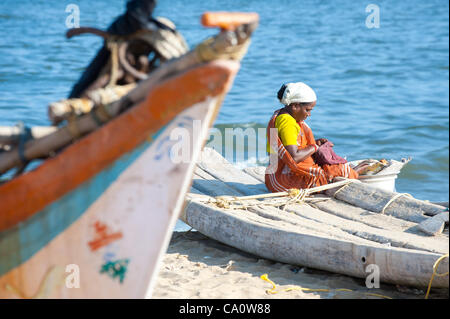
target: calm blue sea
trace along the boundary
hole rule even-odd
[[[334,142],[336,152],[350,160],[365,158],[399,159],[411,156],[412,160],[403,170],[397,181],[397,191],[410,193],[418,198],[436,201],[449,201],[449,4],[446,0],[371,1],[312,1],[289,0],[270,1],[254,0],[201,1],[159,0],[155,15],[168,17],[174,22],[191,47],[216,31],[202,28],[199,21],[202,11],[254,11],[260,14],[260,26],[254,35],[252,44],[231,90],[224,102],[215,127],[223,133],[226,127],[255,129],[265,127],[273,111],[280,107],[276,97],[277,90],[283,82],[303,81],[315,89],[318,96],[318,103],[308,123],[317,137],[326,137]],[[12,125],[22,120],[28,125],[48,125],[47,106],[50,102],[66,97],[71,87],[102,43],[99,38],[87,36],[66,40],[64,34],[66,30],[67,5],[74,4],[80,8],[80,25],[104,28],[125,9],[125,0],[69,0],[2,0],[0,6],[0,125]],[[366,12],[366,8],[370,3],[379,7],[379,28],[367,28],[366,19],[374,11]],[[244,149],[244,159],[238,163],[242,166],[258,163],[252,152]]]

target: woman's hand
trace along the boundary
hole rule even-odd
[[[301,162],[310,156],[315,152],[317,151],[318,147],[317,145],[309,145],[304,148],[300,148],[296,145],[289,145],[285,146],[286,149],[289,153],[294,161],[297,163]]]
[[[330,142],[328,140],[324,138],[322,138],[315,140],[315,141],[318,146],[320,146],[326,143],[326,142]],[[335,145],[331,142],[330,141],[332,147],[333,146]]]

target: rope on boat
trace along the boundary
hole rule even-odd
[[[441,274],[437,273],[437,270],[441,261],[445,259],[445,258],[449,258],[449,254],[448,253],[444,255],[437,259],[433,266],[433,273],[430,279],[425,297],[425,299],[428,299],[431,288],[431,286],[435,276],[439,277],[448,276],[449,274],[449,272],[443,273]]]
[[[290,189],[288,195],[279,195],[270,199],[263,201],[257,201],[249,202],[252,200],[257,199],[257,197],[247,198],[246,196],[240,197],[222,196],[218,196],[213,199],[208,200],[208,203],[214,203],[218,208],[233,209],[246,209],[249,207],[262,205],[279,207],[284,206],[283,211],[289,203],[290,204],[297,203],[301,204],[308,200],[314,199],[312,198],[307,198],[306,196],[308,192],[302,189]]]
[[[336,195],[341,191],[344,189],[353,182],[360,182],[359,180],[349,179],[350,182],[346,184],[335,192],[333,195],[334,198],[336,198]]]
[[[305,199],[308,193],[309,192],[305,189],[290,189],[289,191],[289,195],[290,199],[287,200],[282,210],[285,211],[286,208],[288,204],[296,203],[300,203],[301,204],[305,202]]]
[[[360,181],[349,179],[345,179],[345,180],[308,189],[296,189],[294,188],[290,189],[286,192],[281,192],[265,194],[238,197],[234,196],[217,196],[213,199],[209,199],[206,203],[214,203],[218,208],[235,209],[239,209],[241,208],[246,209],[251,206],[257,206],[262,205],[279,207],[283,206],[284,211],[287,205],[295,203],[302,204],[308,201],[316,201],[327,200],[331,198],[319,198],[307,197],[308,195],[341,186],[346,186],[351,183]],[[267,200],[248,202],[249,200],[265,199]],[[241,204],[237,206],[235,203]]]
[[[385,205],[382,209],[380,213],[383,214],[384,214],[387,207],[398,198],[402,196],[406,196],[412,198],[413,198],[413,196],[407,193],[399,193],[395,195],[385,204]]]

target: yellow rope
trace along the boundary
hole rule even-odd
[[[394,299],[392,298],[384,295],[373,293],[365,293],[365,295],[378,297],[386,299]]]
[[[447,253],[436,260],[433,266],[433,273],[430,279],[425,297],[425,299],[428,299],[432,284],[433,281],[436,275],[438,277],[448,276],[449,272],[439,274],[437,271],[439,265],[445,258],[449,258],[449,254]],[[282,290],[287,292],[297,290],[303,291],[318,292],[329,292],[333,290],[329,289],[315,289],[299,287],[293,287]],[[264,274],[259,277],[263,280],[272,284],[272,288],[265,291],[269,294],[274,294],[278,293],[276,285],[273,281],[268,278],[268,274]],[[387,299],[392,299],[392,298],[384,295],[372,293],[365,293],[365,295],[369,295]],[[334,291],[346,291],[350,292],[353,290],[342,288],[334,289]]]
[[[449,272],[443,273],[441,274],[437,273],[437,271],[438,267],[442,260],[449,257],[449,255],[448,253],[444,255],[437,259],[433,266],[433,273],[430,279],[425,297],[425,299],[428,299],[431,288],[431,286],[435,276],[441,277],[449,275]]]
[[[344,288],[332,289],[323,289],[319,288],[315,289],[300,287],[292,287],[282,290],[287,292],[296,290],[314,292],[329,292],[333,291],[338,292],[343,291],[347,292],[351,292],[354,290]],[[276,285],[273,281],[268,278],[268,274],[264,274],[260,276],[261,279],[271,284],[272,284],[272,288],[265,291],[269,294],[274,294],[278,293]],[[386,299],[391,299],[393,298],[384,295],[372,293],[364,293],[365,295],[374,296]]]
[[[285,211],[286,208],[288,204],[297,203],[301,204],[305,201],[306,195],[307,197],[308,191],[305,189],[289,189],[289,191],[288,191],[290,199],[287,200],[282,210]]]
[[[288,196],[292,198],[293,197],[295,197],[299,195],[300,193],[300,189],[292,188],[290,189],[289,189],[287,193],[288,193]]]

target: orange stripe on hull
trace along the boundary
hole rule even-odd
[[[137,147],[151,134],[156,132],[173,119],[183,110],[195,104],[204,100],[209,96],[215,96],[223,94],[229,89],[233,78],[239,67],[238,62],[224,61],[216,61],[195,68],[162,83],[150,92],[145,101],[135,106],[123,114],[68,147],[55,157],[48,160],[35,170],[22,175],[0,186],[0,231],[7,229],[28,218],[59,198],[87,181],[121,156]]]

